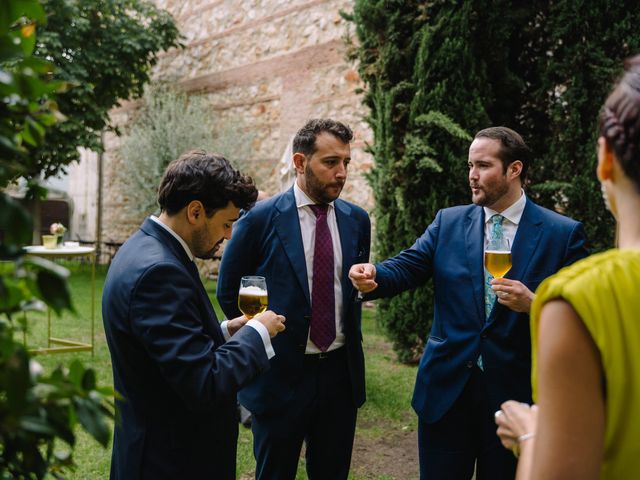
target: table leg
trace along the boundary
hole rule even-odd
[[[95,283],[96,267],[96,255],[95,252],[92,256],[92,269],[91,292],[91,351],[92,359],[95,355],[95,299],[95,291],[96,287]]]

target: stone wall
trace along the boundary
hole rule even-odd
[[[204,95],[211,106],[212,115],[230,125],[239,125],[251,143],[251,157],[246,171],[256,178],[259,188],[273,194],[280,192],[281,158],[291,137],[306,120],[315,117],[331,117],[348,123],[355,132],[349,178],[342,197],[370,210],[373,202],[370,190],[363,176],[372,166],[371,156],[364,152],[365,142],[371,142],[371,132],[363,119],[367,113],[356,90],[362,86],[355,66],[347,61],[344,39],[348,28],[347,22],[340,17],[339,10],[352,10],[352,1],[344,0],[217,0],[156,0],[157,4],[174,15],[184,36],[185,48],[172,50],[162,54],[153,74],[154,79],[173,82],[193,95]],[[142,219],[125,218],[122,206],[128,194],[119,187],[116,174],[120,166],[117,153],[118,139],[108,134],[104,159],[103,240],[124,241]],[[136,102],[128,102],[112,112],[112,121],[120,126],[126,124],[135,112]]]

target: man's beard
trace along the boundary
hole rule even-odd
[[[307,165],[304,172],[305,178],[305,182],[309,195],[316,200],[322,203],[329,203],[338,198],[344,185],[344,182],[336,182],[328,184],[323,184],[314,173],[311,168]],[[339,191],[335,196],[327,192],[328,187],[339,187]]]
[[[201,229],[203,230],[196,231],[193,237],[193,247],[194,251],[192,252],[195,257],[206,260],[215,258],[216,254],[225,238],[220,239],[212,248],[207,250],[206,247],[208,236],[205,228]]]
[[[508,185],[506,183],[502,183],[491,191],[487,191],[487,189],[478,185],[474,188],[478,188],[485,195],[481,198],[474,198],[472,191],[472,202],[477,205],[482,207],[494,205],[502,197],[507,194],[508,190]]]

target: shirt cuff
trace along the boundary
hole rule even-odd
[[[270,359],[275,356],[275,352],[273,348],[271,343],[271,339],[269,333],[267,329],[263,324],[256,320],[252,319],[246,323],[246,325],[255,329],[260,335],[262,339],[268,359]]]
[[[231,336],[228,330],[228,320],[224,320],[220,325],[225,341],[225,342],[229,340],[231,337]]]

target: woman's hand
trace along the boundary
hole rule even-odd
[[[535,435],[537,424],[538,409],[537,405],[531,406],[527,404],[511,400],[502,404],[500,409],[495,414],[495,421],[498,426],[497,433],[504,447],[512,450],[522,442],[530,439]]]

